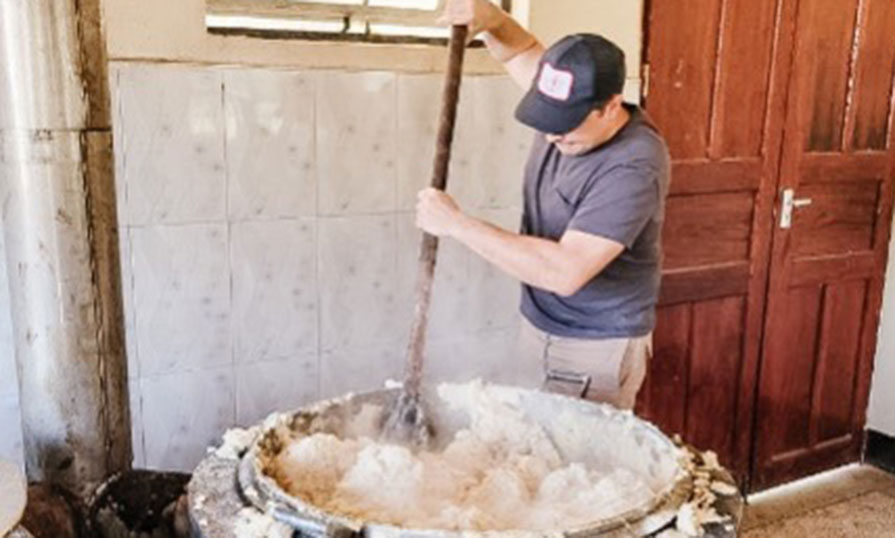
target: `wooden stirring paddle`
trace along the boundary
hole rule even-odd
[[[407,362],[402,390],[386,413],[382,434],[385,439],[390,441],[423,446],[429,442],[433,432],[421,403],[421,387],[428,316],[439,238],[424,232],[420,252],[414,318],[407,353]],[[433,173],[430,186],[445,191],[447,181],[462,72],[463,61],[468,33],[468,27],[464,25],[453,25],[449,43],[449,56],[442,97],[442,106],[439,118]]]

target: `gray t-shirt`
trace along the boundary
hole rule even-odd
[[[559,240],[566,230],[576,230],[617,241],[626,247],[622,254],[573,296],[565,297],[523,284],[521,311],[536,328],[558,336],[594,339],[643,336],[654,330],[661,269],[661,228],[664,217],[664,201],[668,189],[670,160],[665,142],[639,108],[626,104],[632,118],[609,142],[586,154],[578,156],[564,156],[539,133],[536,137],[525,171],[522,234]]]

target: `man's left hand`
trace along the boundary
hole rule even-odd
[[[416,225],[424,231],[434,236],[452,236],[463,222],[464,214],[451,196],[444,192],[430,187],[419,192],[417,204]]]

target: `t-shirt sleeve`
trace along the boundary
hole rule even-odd
[[[647,162],[634,161],[617,167],[597,180],[585,194],[574,213],[567,229],[574,230],[599,236],[615,241],[630,249],[649,221],[655,216],[660,203],[659,180],[657,170]]]

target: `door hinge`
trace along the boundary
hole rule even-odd
[[[641,103],[643,103],[648,96],[650,87],[650,64],[644,63],[641,69]]]

